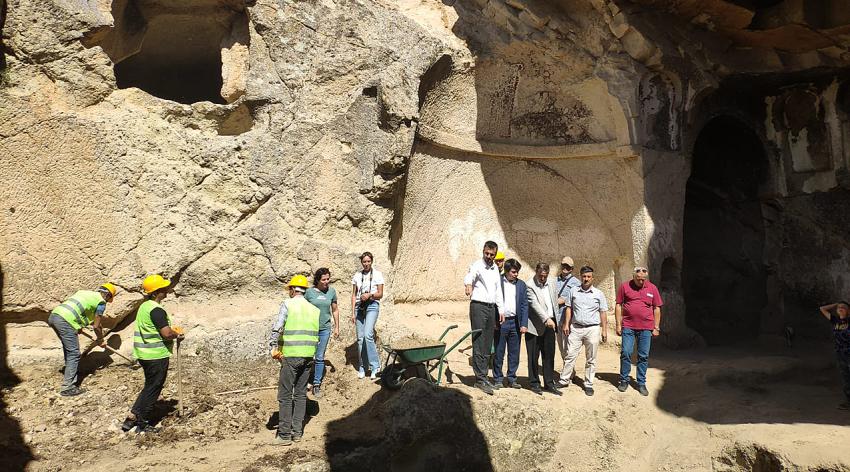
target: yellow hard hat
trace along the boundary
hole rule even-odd
[[[503,260],[505,259],[505,255],[502,251],[498,251],[495,256],[494,260]]]
[[[290,287],[300,287],[305,289],[309,287],[308,279],[304,276],[299,274],[292,277],[289,282],[287,286]]]
[[[164,278],[158,274],[150,275],[145,278],[142,283],[142,287],[145,294],[149,294],[157,290],[170,286],[171,283],[170,280]]]
[[[113,298],[115,295],[117,290],[115,285],[109,282],[102,284],[99,288],[99,290],[105,290],[109,292]]]

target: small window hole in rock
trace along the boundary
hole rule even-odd
[[[249,37],[248,19],[244,0],[191,0],[183,1],[139,0],[115,0],[112,4],[114,26],[98,38],[92,38],[87,42],[100,45],[113,61],[117,86],[121,89],[135,87],[157,97],[186,104],[207,101],[218,104],[232,103],[244,93],[248,59]]]

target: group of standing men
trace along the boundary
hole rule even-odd
[[[503,386],[521,388],[517,381],[521,340],[525,339],[528,362],[529,388],[539,395],[544,391],[560,396],[562,390],[571,384],[577,358],[583,345],[586,358],[583,388],[586,395],[592,396],[596,370],[597,351],[600,342],[606,342],[608,334],[607,319],[609,308],[605,295],[593,285],[593,268],[587,265],[580,268],[579,277],[573,276],[574,260],[568,256],[563,257],[557,278],[550,278],[549,263],[537,263],[534,276],[525,281],[518,279],[522,265],[515,259],[505,259],[494,241],[484,243],[482,258],[471,264],[464,280],[466,294],[470,297],[470,323],[473,330],[482,330],[473,339],[473,368],[476,378],[475,387],[490,395]],[[629,385],[633,351],[637,350],[637,390],[644,396],[648,395],[646,376],[651,339],[660,333],[662,299],[656,286],[647,280],[648,269],[636,266],[632,279],[618,287],[615,310],[616,332],[622,339],[619,391],[625,392]],[[559,379],[555,379],[555,359],[556,343],[563,363]],[[488,379],[488,366],[493,351],[493,382]],[[503,373],[505,353],[508,359],[507,373]],[[541,369],[543,378],[542,387],[540,381]]]

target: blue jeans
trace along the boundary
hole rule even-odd
[[[495,349],[495,357],[493,365],[493,375],[494,383],[498,384],[502,382],[503,376],[502,368],[506,351],[507,350],[508,361],[507,378],[510,383],[516,382],[516,374],[518,369],[521,339],[520,336],[517,317],[506,318],[499,328],[494,331]]]
[[[324,372],[325,364],[324,360],[327,347],[331,333],[331,329],[322,327],[319,331],[319,340],[315,356],[314,370],[313,385],[320,385],[322,381]]]
[[[635,349],[635,344],[637,344],[637,368],[636,379],[638,385],[645,385],[646,381],[646,374],[648,366],[648,360],[652,336],[652,330],[638,330],[624,327],[622,330],[622,342],[621,357],[620,382],[628,382],[631,369],[631,356]]]
[[[356,314],[356,329],[358,344],[358,351],[360,358],[360,363],[359,372],[364,373],[367,365],[370,366],[371,373],[377,373],[380,369],[380,359],[374,339],[375,327],[379,313],[379,303],[372,302],[366,307],[365,314],[359,309],[360,302],[357,302],[355,306]]]

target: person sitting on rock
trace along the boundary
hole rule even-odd
[[[102,318],[107,303],[112,301],[116,292],[116,287],[111,283],[104,283],[96,291],[86,290],[79,290],[57,307],[53,309],[47,320],[48,324],[54,331],[62,344],[65,362],[64,379],[59,393],[63,396],[75,396],[85,392],[77,385],[79,361],[81,357],[78,335],[86,327],[92,324],[96,335],[96,343],[101,346],[105,345],[103,339]]]
[[[850,304],[844,300],[839,302],[819,307],[820,313],[831,322],[833,330],[833,336],[839,370],[841,374],[843,382],[843,392],[846,400],[839,404],[838,408],[844,410],[850,410]],[[835,310],[836,314],[832,314],[832,310]]]
[[[167,294],[171,285],[171,281],[159,275],[150,275],[143,280],[142,287],[147,299],[139,307],[136,315],[133,354],[143,368],[145,380],[143,387],[122,426],[122,430],[129,431],[135,426],[137,433],[146,433],[157,432],[159,429],[151,425],[151,414],[155,404],[164,386],[175,339],[183,339],[182,329],[171,325],[171,317],[160,304]]]

